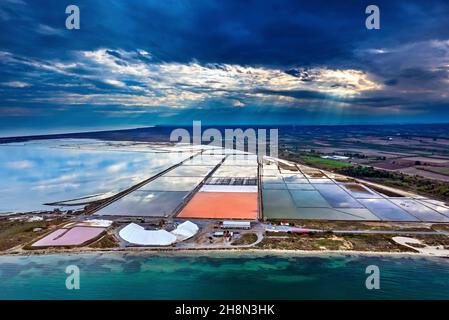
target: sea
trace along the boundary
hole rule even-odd
[[[308,254],[289,252],[281,253],[231,252],[121,253],[91,253],[18,256],[0,256],[0,299],[110,299],[114,300],[139,299],[285,299],[290,300],[327,299],[449,299],[449,259],[424,257],[409,255],[365,255],[332,253]],[[373,289],[372,268],[379,270],[378,285]]]

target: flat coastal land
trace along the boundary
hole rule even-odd
[[[219,252],[276,254],[278,253],[308,255],[325,254],[393,255],[433,256],[427,253],[418,251],[424,246],[440,247],[442,251],[449,249],[449,225],[445,224],[356,223],[311,221],[289,222],[299,227],[321,230],[320,232],[302,233],[294,233],[266,231],[257,226],[250,230],[240,231],[233,241],[227,242],[221,238],[215,239],[216,243],[205,243],[203,238],[210,233],[209,229],[201,230],[198,235],[188,240],[181,246],[151,247],[127,246],[120,242],[117,233],[119,226],[113,225],[110,230],[97,240],[85,246],[66,248],[62,247],[54,248],[41,248],[31,249],[29,245],[39,238],[66,224],[70,223],[74,218],[65,216],[57,217],[50,215],[42,220],[36,222],[32,217],[20,220],[3,217],[0,221],[0,241],[1,245],[0,256],[13,255],[27,256],[34,255],[100,253],[143,254],[189,254]],[[413,248],[401,245],[392,239],[398,235],[411,237],[418,240],[424,244]],[[344,234],[338,232],[344,230]]]

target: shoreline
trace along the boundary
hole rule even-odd
[[[431,258],[445,258],[429,254],[414,252],[399,252],[377,251],[376,252],[364,251],[332,250],[290,250],[272,249],[268,250],[262,249],[180,249],[167,249],[169,250],[159,249],[147,249],[133,250],[127,249],[109,250],[78,250],[74,251],[66,250],[55,250],[32,252],[34,251],[13,253],[3,252],[0,253],[0,258],[5,257],[18,256],[16,257],[39,256],[64,255],[101,254],[143,255],[186,255],[205,254],[210,253],[215,254],[219,253],[224,254],[239,254],[243,255],[247,254],[272,255],[312,256],[335,255],[346,256],[350,255],[357,256],[405,256]]]

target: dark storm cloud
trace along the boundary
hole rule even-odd
[[[65,30],[65,3],[57,0],[5,0],[0,3],[0,68],[0,104],[2,120],[14,115],[17,126],[20,117],[26,118],[28,110],[45,110],[44,114],[60,121],[69,114],[74,123],[84,121],[99,110],[102,115],[124,115],[122,121],[127,122],[131,113],[142,122],[179,121],[179,117],[201,116],[213,120],[229,120],[227,110],[233,110],[236,121],[266,121],[289,121],[302,113],[305,122],[322,120],[354,123],[368,121],[374,113],[387,119],[389,114],[403,114],[406,121],[448,121],[449,47],[449,4],[445,1],[376,1],[381,11],[381,30],[367,30],[364,24],[367,1],[151,1],[76,1],[81,10],[81,30]],[[22,124],[30,125],[31,121],[23,120]],[[209,110],[205,114],[194,110]]]
[[[50,54],[61,56],[69,50],[89,50],[100,47],[130,49],[138,47],[144,49],[165,61],[191,61],[245,64],[276,64],[280,65],[305,64],[321,64],[326,61],[339,62],[353,57],[353,51],[361,46],[390,46],[405,38],[406,42],[433,39],[447,39],[449,27],[448,16],[448,5],[443,1],[378,1],[382,16],[381,30],[368,32],[364,25],[364,11],[369,2],[327,1],[137,1],[77,1],[82,13],[82,29],[75,32],[64,29],[65,3],[58,1],[28,1],[8,0],[1,5],[3,12],[8,12],[8,19],[2,21],[2,32],[0,42],[2,46],[18,53],[31,52],[36,56],[43,49],[42,56],[46,57]],[[42,32],[43,28],[56,31]]]

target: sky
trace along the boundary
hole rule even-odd
[[[140,127],[155,125],[191,125],[194,119],[208,125],[228,125],[248,124],[281,125],[285,124],[310,125],[423,123],[449,123],[449,2],[428,0],[391,1],[285,1],[199,0],[129,1],[95,0],[85,1],[1,0],[0,9],[0,135],[14,135]],[[69,30],[65,28],[66,8],[70,3],[80,7],[80,30]],[[365,7],[374,3],[380,8],[380,30],[367,30]]]

